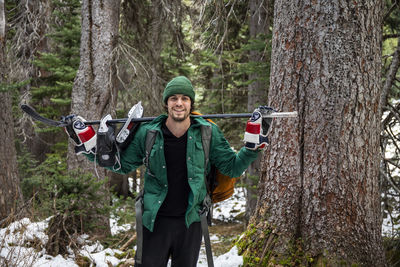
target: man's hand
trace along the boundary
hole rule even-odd
[[[273,118],[267,118],[266,116],[275,111],[273,109],[266,106],[261,106],[255,109],[251,117],[248,121],[246,127],[245,136],[244,134],[245,147],[252,150],[261,149],[265,147],[269,142],[267,136],[272,126]]]
[[[75,153],[78,154],[84,153],[89,154],[94,152],[96,145],[96,140],[97,138],[96,133],[92,126],[85,125],[85,119],[79,116],[73,115],[69,115],[62,118],[63,123],[64,121],[68,125],[64,128],[70,138],[74,141],[75,145]]]

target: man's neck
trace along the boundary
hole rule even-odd
[[[172,134],[178,138],[184,135],[190,126],[191,122],[190,120],[190,116],[185,119],[186,120],[180,121],[176,121],[174,120],[170,117],[167,118],[166,123],[167,128],[169,129]]]

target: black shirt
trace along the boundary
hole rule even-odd
[[[190,188],[188,183],[186,159],[187,137],[187,132],[182,136],[178,138],[172,134],[165,124],[164,122],[161,129],[163,134],[164,142],[164,152],[166,163],[168,186],[168,193],[162,205],[159,210],[158,215],[171,217],[181,217],[185,216],[188,203],[188,199]]]

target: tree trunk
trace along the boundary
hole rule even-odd
[[[384,266],[384,261],[381,236],[380,192],[378,183],[379,155],[381,68],[382,3],[335,0],[328,2],[314,1],[310,2],[277,0],[275,4],[271,81],[269,95],[270,105],[281,110],[298,110],[299,119],[276,119],[270,138],[271,144],[266,153],[265,162],[261,178],[258,205],[241,248],[245,253],[246,266],[253,262],[294,264],[299,261],[306,265],[311,261],[330,266],[343,265]]]
[[[73,86],[71,110],[73,114],[78,114],[87,119],[94,119],[99,118],[115,110],[116,101],[117,95],[115,91],[115,79],[113,55],[113,51],[117,43],[118,34],[119,12],[120,1],[116,0],[95,1],[93,0],[84,0],[82,3],[82,23],[81,46],[80,52],[81,56],[80,66]],[[71,144],[68,153],[68,168],[71,170],[82,170],[98,175],[99,179],[105,179],[106,175],[105,170],[99,167],[95,168],[94,162],[89,162],[85,157],[75,155],[74,150]],[[100,234],[109,234],[109,221],[107,217],[103,217],[98,223],[106,227],[108,231],[104,231],[99,227]],[[104,192],[109,191],[106,187]],[[105,203],[110,202],[105,199]],[[109,196],[105,193],[105,197]]]
[[[129,182],[129,177],[135,176],[135,171],[131,173],[126,175],[122,175],[117,173],[110,173],[110,188],[113,194],[114,193],[117,197],[121,197],[125,198],[129,197],[133,198],[136,196],[130,191]]]
[[[264,36],[266,42],[268,42],[266,35],[271,31],[269,30],[271,19],[271,1],[257,0],[251,0],[249,3],[249,25],[250,39],[254,39],[261,35]],[[263,77],[268,75],[255,72],[250,74],[249,75],[249,80],[253,81],[248,87],[248,95],[247,108],[249,112],[253,112],[254,108],[267,102],[267,86],[265,77]],[[249,166],[245,181],[247,189],[246,202],[246,220],[248,220],[256,207],[257,199],[257,192],[256,188],[259,178],[261,158],[262,154],[261,153],[256,161],[255,161]],[[255,62],[259,64],[269,60],[269,56],[265,51],[251,50],[249,54],[249,59],[251,62]]]
[[[6,22],[4,1],[0,0],[0,103],[2,103],[2,107],[0,111],[0,137],[0,190],[0,227],[3,227],[12,221],[19,212],[23,200],[20,187],[17,164],[16,152],[14,138],[14,125],[12,113],[11,93],[5,90],[1,85],[5,84],[6,62],[5,48],[6,46]]]
[[[259,0],[250,0],[249,3],[249,27],[250,39],[255,39],[260,36],[266,37],[266,35],[270,33],[271,11],[271,1]],[[247,107],[248,111],[252,111],[258,105],[265,105],[267,99],[268,85],[266,84],[265,73],[261,74],[256,72],[249,74],[249,80],[253,81],[248,87],[248,103]],[[260,63],[267,62],[269,55],[264,51],[254,50],[250,50],[249,55],[249,59],[251,62]],[[264,40],[267,42],[269,40]]]
[[[0,126],[0,147],[2,148],[0,154],[0,222],[10,215],[10,219],[15,219],[20,211],[19,208],[23,203],[22,194],[20,188],[20,183],[18,173],[16,153],[14,138],[14,126],[12,113],[11,96],[10,92],[0,92],[0,100],[2,104],[2,108],[0,112],[0,117],[2,122]],[[0,223],[0,227],[5,226]]]
[[[100,1],[86,0],[82,2],[82,16],[81,55],[80,66],[73,86],[71,110],[73,114],[78,114],[88,119],[93,119],[100,118],[114,110],[116,97],[116,93],[114,89],[115,79],[113,61],[113,50],[116,46],[118,34],[118,23],[119,1],[107,0],[109,1]],[[85,157],[76,156],[71,145],[68,156],[68,164],[70,169],[83,168],[93,172],[93,164],[88,162]]]

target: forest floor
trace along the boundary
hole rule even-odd
[[[62,267],[69,267],[92,266],[100,267],[121,266],[132,266],[133,256],[135,247],[131,244],[126,251],[119,250],[127,240],[135,234],[134,228],[132,224],[118,225],[115,218],[110,220],[114,243],[108,243],[103,240],[101,242],[92,237],[85,235],[79,237],[81,245],[79,250],[70,250],[67,255],[62,255],[52,256],[47,254],[45,248],[48,238],[46,234],[49,218],[45,220],[37,222],[25,218],[11,224],[6,228],[0,229],[0,266],[11,266],[24,267],[28,266],[37,267],[41,266]],[[213,220],[213,224],[209,229],[212,246],[214,263],[215,267],[240,267],[243,263],[243,259],[238,253],[237,249],[234,245],[235,242],[245,230],[245,224],[243,220],[243,216],[245,209],[245,191],[241,188],[237,188],[233,197],[214,206]],[[203,243],[199,257],[197,267],[207,267],[207,260],[204,245]],[[383,231],[389,233],[394,228],[384,224]]]
[[[62,255],[52,256],[47,254],[45,248],[48,238],[46,234],[46,230],[50,218],[39,222],[34,222],[27,218],[11,223],[7,228],[0,229],[0,266],[14,266],[23,267],[30,266],[37,267],[41,266],[62,267],[97,266],[95,267],[124,266],[133,266],[127,262],[132,262],[133,256],[128,248],[128,252],[119,250],[119,249],[125,241],[109,246],[86,235],[80,236],[81,249],[77,251],[70,250],[68,255]],[[213,219],[213,226],[210,227],[210,238],[212,245],[214,262],[216,267],[239,267],[242,263],[242,257],[238,255],[234,242],[244,230],[245,225],[241,219],[243,217],[245,204],[244,190],[239,188],[235,190],[235,195],[228,200],[215,204]],[[116,225],[114,218],[110,222],[112,226],[112,233],[116,239],[124,237],[126,240],[135,233],[130,224],[122,225]],[[205,252],[204,244],[202,244],[197,267],[207,267],[207,260]]]

